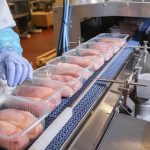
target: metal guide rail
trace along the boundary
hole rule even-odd
[[[119,53],[114,56],[111,61],[110,60],[102,70],[102,68],[97,71],[83,86],[73,97],[63,99],[61,105],[56,108],[46,119],[46,128],[51,124],[64,109],[65,108],[75,102],[75,101],[80,99],[79,103],[75,106],[73,112],[73,116],[57,135],[53,140],[47,147],[46,150],[53,150],[60,149],[61,147],[69,137],[71,137],[77,128],[79,122],[83,121],[85,117],[88,113],[91,108],[96,104],[106,91],[110,84],[110,83],[103,82],[101,81],[97,81],[98,77],[100,77],[106,79],[112,79],[118,74],[120,70],[123,66],[125,62],[131,54],[133,52],[133,48],[128,47],[131,46],[136,46],[140,43],[130,40],[126,45],[126,47],[122,48]]]

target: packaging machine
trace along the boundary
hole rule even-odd
[[[72,11],[70,23],[70,31],[69,29],[70,37],[70,41],[72,42],[76,42],[76,44],[71,45],[73,46],[77,46],[79,39],[82,43],[82,37],[81,32],[82,34],[81,27],[81,22],[82,22],[92,17],[109,17],[113,16],[122,17],[144,17],[148,18],[150,17],[150,13],[149,11],[150,9],[149,0],[90,0],[86,1],[82,0],[72,0],[71,3]],[[53,10],[54,16],[54,26],[56,38],[56,45],[58,40],[61,22],[62,14],[62,1],[58,0],[57,0],[55,5],[54,6]]]
[[[48,128],[61,114],[63,110],[67,107],[73,108],[72,116],[69,120],[51,141],[47,146],[46,150],[68,149],[69,150],[91,150],[95,149],[102,150],[150,150],[150,125],[149,120],[150,109],[149,100],[147,99],[137,97],[137,89],[142,88],[149,88],[149,80],[146,82],[140,82],[139,77],[141,74],[150,72],[149,63],[149,48],[147,41],[140,45],[143,40],[143,36],[149,25],[149,20],[145,18],[144,24],[138,33],[131,38],[129,38],[126,44],[115,56],[100,69],[94,73],[77,93],[70,98],[66,98],[62,102],[46,119],[46,128]],[[75,42],[75,47],[80,39],[82,43],[81,22],[92,17],[109,17],[107,16],[116,17],[127,17],[150,18],[150,3],[148,0],[143,1],[133,0],[124,1],[110,0],[112,1],[96,0],[83,1],[77,0],[71,0],[72,12],[72,19],[70,22],[70,36],[71,42]],[[62,3],[57,0],[53,9],[55,26],[56,41],[58,41],[61,17],[62,17]],[[42,142],[49,138],[49,135],[42,139]],[[35,143],[38,147],[39,142]],[[31,150],[34,149],[31,145]]]

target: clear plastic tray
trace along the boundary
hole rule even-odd
[[[55,79],[51,79],[50,76],[53,75],[58,75],[56,71],[56,66],[44,66],[34,71],[33,75],[36,77],[43,78],[47,77],[49,80],[53,80]],[[62,82],[66,85],[72,88],[74,92],[72,93],[74,94],[76,92],[82,87],[83,83],[85,80],[82,76],[78,76],[80,77],[72,78],[74,79],[66,82],[64,81],[60,81],[58,78],[58,81]]]
[[[25,148],[29,145],[31,141],[35,139],[43,132],[45,124],[45,117],[49,114],[49,110],[47,106],[41,105],[43,106],[40,106],[34,103],[30,102],[25,99],[9,95],[1,95],[0,98],[0,111],[4,110],[5,109],[15,109],[29,112],[37,118],[38,119],[33,120],[33,122],[31,121],[28,125],[27,123],[26,127],[24,123],[22,129],[17,133],[15,133],[11,135],[0,135],[1,146],[2,148],[2,143],[6,145],[8,149],[12,150],[16,149],[20,150]],[[1,123],[3,119],[0,119]],[[10,129],[8,128],[7,128],[8,130]],[[18,118],[19,120],[19,117]]]
[[[13,95],[26,98],[27,100],[37,104],[40,105],[48,105],[51,112],[52,111],[61,103],[62,96],[66,89],[67,90],[69,89],[61,83],[56,81],[48,81],[44,79],[37,78],[33,78],[33,80],[31,81],[25,81],[22,85],[17,87],[11,91],[5,92],[7,94],[13,94]],[[33,94],[33,92],[38,93],[39,90],[39,94],[36,98],[36,95]],[[42,97],[37,97],[40,95]],[[36,89],[37,88],[39,89]],[[47,89],[44,89],[45,88]],[[42,93],[43,92],[45,93]],[[51,95],[48,95],[49,94]]]
[[[72,58],[67,56],[61,56],[56,58],[52,60],[51,60],[46,63],[47,66],[55,66],[55,68],[58,74],[59,74],[58,71],[59,70],[60,70],[60,69],[65,71],[65,74],[70,75],[74,77],[81,77],[86,80],[93,74],[93,70],[90,68],[91,66],[83,68],[84,67],[81,67],[78,65],[71,63],[71,60],[73,57]],[[64,75],[64,73],[61,73],[61,75]],[[63,64],[63,68],[60,67],[62,67],[61,65]],[[58,68],[59,66],[59,69]]]
[[[53,64],[57,65],[59,63],[63,63],[74,64],[89,70],[93,73],[94,71],[93,64],[85,66],[84,65],[83,61],[86,61],[87,59],[88,58],[79,57],[77,58],[77,56],[62,56],[58,57],[54,59],[47,62],[47,65],[53,65]],[[77,59],[79,59],[80,60],[76,62]],[[92,59],[91,61],[93,61]]]
[[[101,37],[99,38],[100,37],[96,37],[88,41],[90,42],[94,42],[98,43],[99,47],[104,47],[113,51],[113,55],[114,54],[120,50],[120,48],[125,44],[119,45],[121,44],[117,45],[113,43],[111,43],[101,42],[102,37],[101,39]],[[125,43],[126,42],[123,38],[123,42]],[[118,38],[112,38],[115,39],[120,39]]]
[[[88,41],[93,42],[99,42],[99,43],[104,45],[105,46],[112,46],[110,47],[114,49],[119,47],[120,48],[124,46],[127,40],[128,39],[118,38],[106,37],[102,37],[96,36],[96,37]]]
[[[87,58],[92,60],[92,62],[91,66],[92,70],[96,71],[97,70],[103,65],[105,61],[104,56],[105,55],[102,55],[98,52],[95,51],[95,52],[88,50],[84,51],[86,50],[80,50],[74,49],[72,50],[71,50],[63,54],[65,56],[70,56],[68,57],[72,56],[76,57]]]
[[[104,54],[100,54],[100,52],[96,51],[92,52],[94,51],[89,49],[90,50],[87,49],[85,54],[85,49],[78,49],[78,46],[77,49],[73,49],[68,51],[64,53],[63,52],[63,56],[78,56],[83,57],[92,56],[103,57],[104,59]]]
[[[98,42],[100,43],[96,42],[86,42],[84,43],[83,43],[76,48],[76,49],[81,50],[88,50],[97,51],[101,54],[99,55],[103,55],[105,60],[106,61],[107,61],[112,57],[114,53],[114,49],[110,48],[109,49],[106,45],[106,43]]]
[[[96,36],[97,37],[101,38],[100,37],[102,38],[107,38],[105,37],[110,38],[118,38],[122,39],[127,40],[127,38],[130,36],[127,34],[121,34],[107,33],[102,33]]]

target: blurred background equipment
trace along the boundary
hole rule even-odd
[[[59,35],[59,39],[57,49],[57,56],[61,56],[63,53],[68,51],[70,47],[69,33],[70,23],[71,13],[71,9],[69,0],[64,0],[63,3],[63,14],[61,23],[61,27]]]
[[[29,1],[27,0],[8,0],[8,4],[15,20],[17,24],[17,27],[15,28],[16,30],[20,35],[20,37],[30,38],[32,36],[29,33],[30,24],[31,16],[30,12]]]
[[[52,5],[54,2],[54,0],[30,0],[30,7],[32,19],[32,25],[38,27],[45,27],[50,28],[48,27],[53,26],[53,17],[51,9],[52,11]]]

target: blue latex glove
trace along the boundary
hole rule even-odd
[[[4,51],[0,52],[0,78],[4,79],[2,80],[7,80],[8,85],[10,86],[14,86],[22,84],[22,82],[26,79],[30,79],[28,80],[32,79],[32,67],[30,63],[24,58],[15,52],[7,51]]]
[[[11,86],[15,86],[20,84],[26,79],[32,79],[32,68],[28,61],[24,58],[21,56],[22,52],[22,48],[20,44],[20,39],[18,35],[11,29],[13,28],[2,28],[4,29],[0,29],[0,78],[4,79],[2,80],[7,80],[8,85]]]

